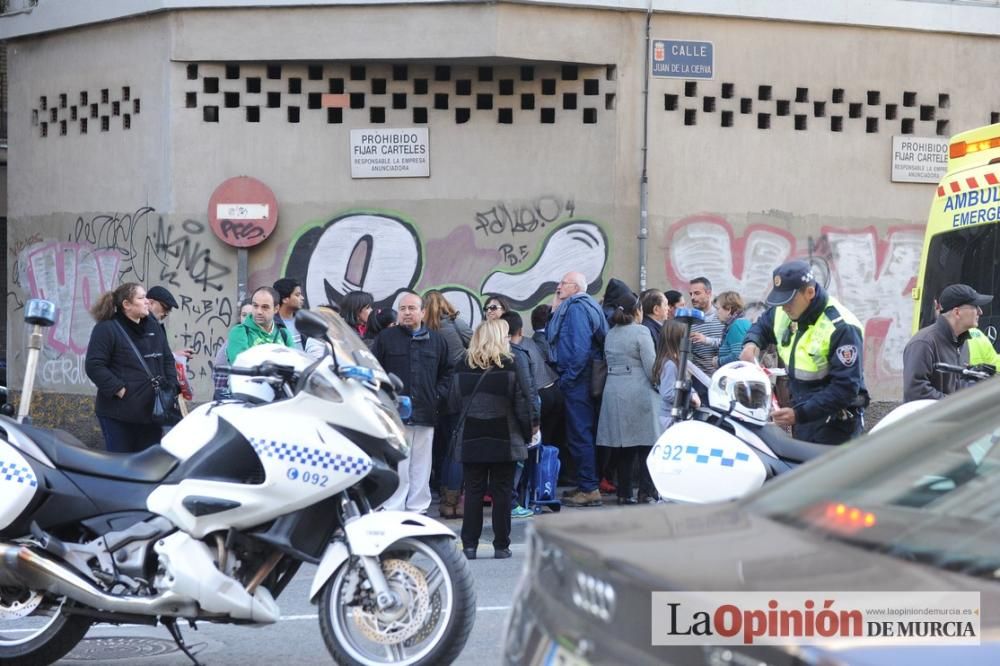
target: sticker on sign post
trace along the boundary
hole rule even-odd
[[[217,217],[221,219],[240,220],[250,220],[265,219],[269,218],[269,206],[265,204],[237,203],[229,203],[225,204],[218,204],[216,210]]]

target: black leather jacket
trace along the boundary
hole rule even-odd
[[[451,372],[447,342],[441,335],[424,327],[414,331],[401,326],[394,326],[380,332],[373,343],[372,352],[385,370],[398,376],[403,382],[403,394],[411,397],[413,412],[408,424],[424,426],[433,426],[437,424],[439,408],[447,398]]]

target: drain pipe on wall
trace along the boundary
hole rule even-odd
[[[652,8],[652,0],[649,0],[645,28],[645,49],[642,62],[644,71],[642,137],[642,165],[640,183],[640,214],[638,239],[639,261],[639,287],[640,293],[647,288],[647,251],[648,229],[648,176],[647,172],[648,134],[649,92],[650,79],[649,70],[650,40]]]

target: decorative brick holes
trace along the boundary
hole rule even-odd
[[[102,88],[90,91],[60,92],[53,95],[43,95],[38,98],[37,106],[31,109],[31,123],[40,138],[88,134],[88,120],[98,118],[101,132],[109,132],[119,129],[129,131],[140,114],[141,106],[140,98],[135,96],[131,86],[121,86],[114,88]],[[185,105],[191,108],[197,107],[197,94],[192,92],[185,97]],[[120,118],[120,122],[111,123],[111,118]],[[90,100],[101,100],[92,104]]]
[[[795,87],[786,90],[770,84],[740,86],[733,82],[669,81],[663,97],[663,110],[676,113],[678,126],[691,127],[708,123],[716,123],[725,128],[785,129],[842,132],[856,128],[872,135],[884,131],[895,133],[948,136],[950,130],[946,112],[952,104],[948,93],[919,94],[913,91],[900,91],[889,94],[876,90],[851,91],[840,88]],[[1000,122],[1000,113],[990,113],[991,122]],[[810,118],[830,120],[810,123]]]
[[[570,122],[591,125],[600,123],[601,113],[615,110],[616,70],[615,66],[555,65],[466,65],[370,63],[362,64],[326,63],[299,64],[235,63],[184,64],[187,84],[182,90],[184,108],[196,109],[205,123],[243,122],[257,124],[271,123],[376,125],[389,124],[396,126],[442,122],[461,124],[489,119],[496,124],[552,124]]]

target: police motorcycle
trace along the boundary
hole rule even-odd
[[[96,622],[163,624],[190,660],[198,663],[184,642],[178,624],[208,622],[262,627],[280,620],[277,599],[304,562],[318,565],[308,597],[319,606],[319,626],[326,646],[336,664],[446,664],[459,655],[474,624],[475,594],[468,565],[448,527],[417,513],[375,510],[399,485],[394,466],[409,453],[397,405],[406,407],[395,386],[354,332],[339,319],[302,311],[295,324],[304,335],[323,340],[329,351],[320,361],[290,364],[264,359],[252,366],[232,370],[256,383],[295,387],[278,401],[233,400],[200,405],[164,436],[161,444],[134,455],[90,451],[64,433],[33,427],[24,420],[0,416],[0,664],[52,663],[70,651]],[[25,306],[36,331],[55,322],[53,306]],[[39,350],[30,348],[23,404],[30,404],[30,384]]]
[[[679,355],[672,413],[673,423],[658,439],[647,457],[647,467],[653,482],[662,499],[679,502],[702,503],[728,500],[742,496],[760,487],[767,479],[792,470],[796,466],[830,451],[831,447],[794,439],[778,426],[768,422],[772,406],[772,381],[757,364],[737,361],[721,366],[710,378],[689,363],[691,325],[704,321],[704,314],[696,309],[679,309],[674,317],[687,327]],[[694,409],[691,398],[694,392],[690,374],[708,386],[708,404]]]

